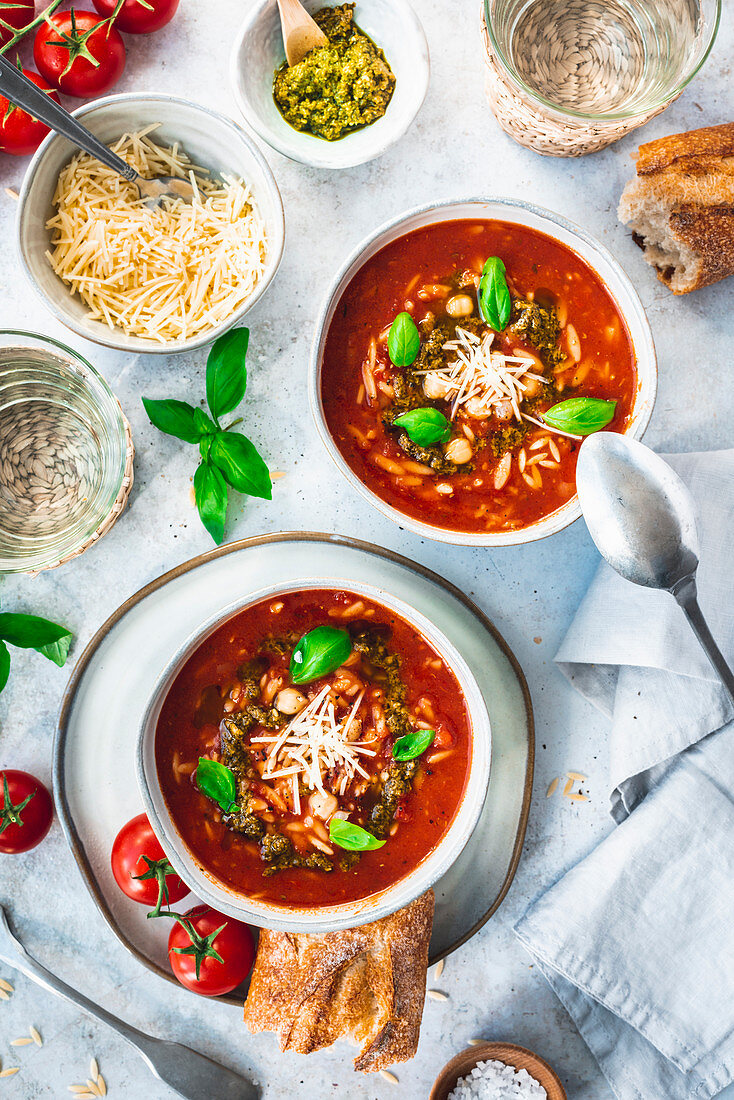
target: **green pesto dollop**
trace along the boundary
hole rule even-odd
[[[332,8],[323,8],[315,14],[314,19],[329,40],[330,44],[312,49],[301,62],[291,68],[286,64],[276,71],[274,81],[274,99],[285,119],[297,130],[310,132],[329,141],[337,140],[352,131],[369,125],[384,115],[395,88],[395,77],[383,53],[353,21],[355,3],[348,3]]]

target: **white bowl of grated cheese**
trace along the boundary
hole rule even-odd
[[[279,190],[268,164],[249,137],[234,122],[206,108],[173,96],[128,94],[102,98],[73,112],[95,135],[116,148],[144,174],[184,175],[193,169],[202,182],[199,202],[148,209],[142,207],[130,185],[57,134],[48,135],[30,163],[19,200],[18,241],[22,267],[44,302],[65,325],[84,338],[120,350],[138,353],[172,353],[203,346],[240,321],[265,291],[278,269],[284,245],[284,213]]]

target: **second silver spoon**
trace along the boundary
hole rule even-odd
[[[131,166],[114,153],[75,118],[26,77],[21,71],[0,54],[0,93],[12,103],[45,124],[136,186],[146,206],[156,207],[164,197],[179,198],[190,202],[194,196],[194,191],[190,181],[174,177],[160,177],[153,179],[145,179]]]
[[[600,432],[586,439],[581,447],[577,470],[577,490],[584,518],[592,538],[603,557],[623,577],[637,585],[668,590],[680,605],[733,703],[734,699],[734,674],[713,638],[698,602],[696,576],[699,560],[699,547],[693,501],[687,488],[668,464],[646,446],[618,433]]]

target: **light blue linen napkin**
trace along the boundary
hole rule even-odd
[[[672,596],[630,585],[602,563],[556,656],[560,668],[578,690],[610,716],[610,811],[618,825],[599,847],[531,905],[515,929],[573,1018],[619,1100],[709,1100],[734,1079],[734,711]],[[702,552],[698,579],[701,606],[726,657],[734,665],[734,450],[666,457],[692,491],[696,504]]]

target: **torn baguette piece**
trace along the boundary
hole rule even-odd
[[[619,219],[630,227],[635,241],[643,250],[646,261],[656,268],[659,279],[676,294],[684,294],[719,281],[734,273],[734,126],[733,122],[661,138],[639,147],[636,167],[637,175],[624,189],[618,209]]]
[[[430,890],[397,913],[357,928],[322,934],[288,933],[261,929],[254,969],[244,1010],[245,1022],[251,1032],[274,1031],[278,1036],[282,1050],[306,1054],[327,1047],[340,1038],[351,1038],[362,1048],[354,1064],[357,1071],[374,1072],[413,1057],[416,1052],[425,997],[428,950],[434,910],[434,894]]]

